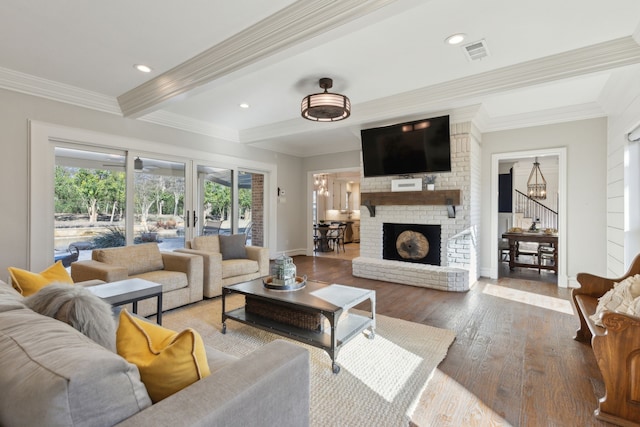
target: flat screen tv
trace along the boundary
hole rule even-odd
[[[364,177],[370,177],[392,175],[405,175],[418,173],[439,172],[447,172],[451,170],[449,115],[382,127],[361,130]]]

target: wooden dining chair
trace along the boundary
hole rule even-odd
[[[345,251],[344,240],[345,238],[346,224],[340,224],[337,229],[329,231],[333,233],[329,238],[332,243],[334,249],[339,253],[340,251],[340,245],[344,253]]]

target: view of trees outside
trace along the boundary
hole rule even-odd
[[[56,247],[64,248],[75,239],[87,241],[87,235],[93,247],[111,247],[125,244],[126,185],[126,173],[122,171],[83,168],[55,165],[55,201],[56,239],[61,238]],[[152,173],[136,172],[134,178],[134,214],[136,226],[134,240],[136,242],[155,240],[157,230],[173,231],[174,236],[184,229],[184,206],[185,178],[180,176],[166,176]],[[204,191],[205,215],[226,221],[232,217],[231,189],[229,186],[206,180]],[[240,217],[249,219],[252,201],[251,188],[242,188],[238,190]],[[74,234],[70,232],[71,228],[91,228],[91,231],[78,231]],[[153,238],[147,237],[153,232]]]
[[[204,193],[205,217],[208,217],[222,220],[226,220],[230,219],[231,213],[231,187],[216,182],[206,181]],[[251,188],[240,188],[238,191],[239,208],[240,218],[245,218],[251,209],[252,203],[252,197]]]
[[[64,167],[57,165],[55,169],[55,213],[60,214],[87,214],[89,223],[97,223],[99,213],[108,215],[110,223],[124,217],[125,197],[125,173],[105,170],[94,170]]]
[[[143,232],[150,232],[154,226],[169,227],[175,228],[178,222],[182,223],[182,219],[184,215],[184,203],[185,181],[183,177],[166,176],[142,173],[136,173],[134,181],[134,204],[135,208],[134,212],[143,228]],[[169,218],[165,218],[168,214]]]

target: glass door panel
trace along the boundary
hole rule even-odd
[[[134,178],[133,183],[134,199],[134,244],[153,242],[157,242],[161,250],[168,251],[184,247],[185,231],[186,222],[184,205],[185,189],[185,163],[145,157],[137,157],[134,162]]]
[[[72,261],[79,259],[90,259],[91,248],[125,246],[126,238],[125,214],[126,200],[126,153],[104,149],[91,150],[56,146],[54,150],[55,156],[54,197],[54,261],[61,260],[67,268]]]
[[[212,167],[211,166],[197,165],[197,184],[198,188],[197,197],[201,221],[197,222],[195,231],[197,235],[231,234],[233,229],[234,222],[233,207],[233,171],[228,169]]]

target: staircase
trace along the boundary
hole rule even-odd
[[[544,229],[549,228],[558,229],[558,213],[518,190],[516,188],[515,193],[514,214],[522,219],[522,229],[528,228],[527,223],[530,225],[535,219],[538,229]]]

